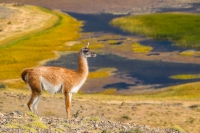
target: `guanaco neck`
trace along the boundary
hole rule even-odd
[[[87,58],[85,57],[84,56],[81,51],[80,53],[79,51],[78,62],[78,72],[83,76],[87,76],[88,74],[88,70],[89,72],[88,68],[89,69],[88,66]]]

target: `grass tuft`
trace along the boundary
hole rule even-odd
[[[179,74],[181,75],[176,75],[170,76],[170,78],[175,79],[180,79],[184,80],[193,79],[199,79],[200,78],[200,74]]]
[[[176,131],[178,131],[182,133],[185,133],[185,131],[180,127],[176,125],[175,125],[171,128],[174,129]]]
[[[78,43],[80,44],[75,44],[69,47],[68,46],[66,50],[71,51],[78,51],[86,46],[87,43]],[[104,45],[99,43],[95,44],[93,44],[89,46],[89,48],[94,50],[95,49],[99,49],[104,47]]]
[[[114,74],[115,73],[113,72],[117,70],[114,68],[103,68],[96,71],[92,72],[89,73],[88,78],[104,78],[110,76]]]
[[[132,48],[133,52],[140,53],[145,53],[150,52],[153,48],[149,46],[145,46],[138,43],[134,43],[133,45],[132,43]]]
[[[107,89],[102,92],[99,93],[101,94],[107,95],[111,95],[115,94],[117,90],[114,88],[109,88],[111,89]]]

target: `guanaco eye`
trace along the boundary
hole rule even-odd
[[[85,52],[89,52],[89,50],[90,49],[86,48],[82,51]]]

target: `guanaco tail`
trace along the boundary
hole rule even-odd
[[[26,69],[22,72],[21,76],[22,78],[27,84],[30,88],[32,93],[31,92],[31,97],[27,104],[30,111],[31,111],[38,115],[37,107],[39,102],[40,97],[42,93],[42,89],[43,89],[53,94],[54,94],[61,90],[63,94],[64,92],[65,98],[65,103],[67,115],[67,118],[71,117],[70,116],[70,109],[71,105],[72,93],[77,93],[80,88],[86,80],[87,76],[88,76],[89,70],[87,59],[89,57],[96,57],[96,53],[93,52],[88,48],[89,42],[88,45],[80,50],[78,56],[78,69],[76,70],[71,70],[66,68],[49,66],[43,66],[34,68]]]

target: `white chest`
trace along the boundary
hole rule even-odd
[[[81,87],[85,81],[87,79],[82,80],[77,86],[76,86],[72,88],[70,92],[73,93],[77,93],[78,91]]]

